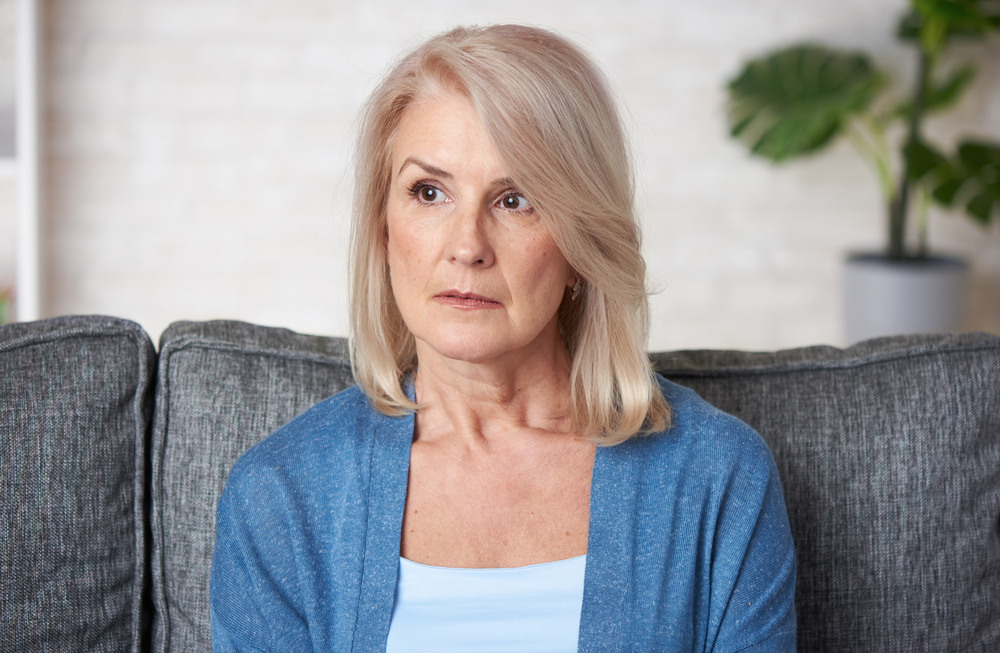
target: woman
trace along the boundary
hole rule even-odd
[[[211,593],[213,645],[216,651],[531,651],[612,650],[785,651],[794,649],[794,554],[777,474],[767,447],[751,429],[652,373],[645,355],[646,299],[628,156],[617,112],[600,72],[576,47],[552,33],[520,25],[454,30],[430,40],[399,63],[371,96],[360,131],[352,265],[353,366],[357,385],[315,406],[248,451],[234,466],[219,504]]]

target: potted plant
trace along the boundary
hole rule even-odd
[[[849,255],[844,274],[845,319],[849,341],[893,333],[959,329],[964,311],[966,265],[961,259],[929,254],[926,240],[928,207],[931,203],[959,208],[985,228],[1000,217],[1000,143],[966,139],[947,154],[924,138],[922,128],[925,118],[955,105],[976,75],[972,64],[942,74],[939,63],[948,44],[957,39],[996,34],[1000,28],[1000,0],[911,0],[911,7],[899,23],[897,37],[915,47],[918,60],[917,73],[908,97],[894,101],[884,97],[889,78],[864,53],[839,51],[812,44],[790,46],[749,62],[728,85],[730,134],[746,144],[754,154],[779,162],[819,151],[842,135],[873,168],[885,199],[888,239],[883,252]],[[906,131],[894,157],[887,131],[895,123],[902,123]],[[915,227],[915,237],[907,237],[911,227]]]

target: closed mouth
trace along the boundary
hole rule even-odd
[[[502,306],[500,302],[478,294],[474,293],[461,292],[456,290],[447,290],[435,295],[434,299],[441,303],[466,308],[498,308]]]

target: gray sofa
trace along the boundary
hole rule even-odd
[[[66,317],[0,327],[0,651],[35,652],[92,651],[173,653],[210,650],[207,593],[216,501],[231,462],[247,447],[308,406],[351,383],[345,341],[234,322],[177,323],[163,334],[158,351],[135,323],[108,317]],[[780,470],[798,555],[797,607],[800,651],[1000,651],[1000,336],[967,334],[883,338],[844,349],[816,347],[775,352],[683,351],[651,354],[657,370],[755,427],[770,444]]]

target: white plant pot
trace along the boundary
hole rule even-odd
[[[846,340],[851,343],[879,336],[916,333],[955,331],[963,327],[967,303],[968,267],[964,261],[955,257],[930,256],[923,259],[891,261],[881,254],[854,254],[845,261],[843,276],[843,311]]]

